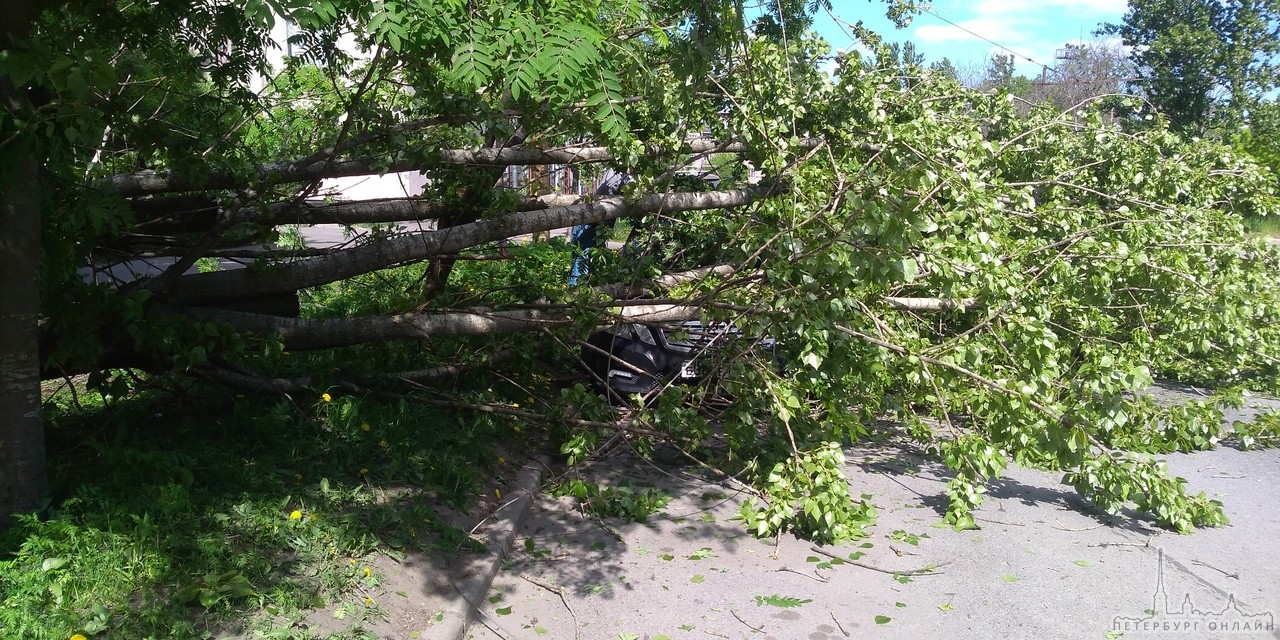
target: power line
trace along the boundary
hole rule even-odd
[[[1050,67],[1014,50],[970,30],[934,12],[929,7],[921,7],[921,11],[938,19],[977,38],[1005,51],[1014,56],[1025,60],[1033,64],[1040,66],[1047,71]]]

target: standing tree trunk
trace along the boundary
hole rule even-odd
[[[545,165],[534,165],[529,167],[530,173],[530,185],[533,189],[528,195],[532,197],[546,195],[551,193],[549,167]],[[532,233],[532,240],[535,242],[546,240],[550,238],[550,232],[540,232]]]
[[[40,416],[40,378],[38,348],[38,265],[40,234],[40,199],[37,191],[39,162],[26,140],[19,136],[0,155],[0,176],[0,248],[0,314],[0,528],[12,513],[32,509],[47,488],[43,431]]]
[[[40,161],[28,136],[21,132],[9,131],[14,119],[0,117],[0,139],[8,140],[0,149],[0,275],[0,372],[0,530],[9,525],[11,514],[34,509],[47,490],[44,435],[40,414],[40,376],[38,346],[39,262],[41,226],[39,181]],[[6,18],[0,18],[0,50],[9,49],[27,33],[36,10],[36,2],[19,0],[5,10]],[[22,87],[15,87],[8,77],[0,77],[0,105],[11,112],[22,113],[28,105]]]

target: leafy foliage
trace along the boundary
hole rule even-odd
[[[1271,1],[1144,0],[1131,3],[1122,25],[1105,25],[1103,32],[1120,36],[1126,46],[1133,48],[1133,56],[1141,79],[1138,83],[1147,98],[1164,113],[1175,130],[1201,134],[1215,124],[1239,125],[1245,112],[1280,81],[1276,64],[1280,49],[1280,6]]]
[[[580,479],[571,479],[551,488],[552,495],[573,497],[578,500],[584,510],[598,517],[605,518],[618,518],[624,521],[645,522],[649,516],[662,510],[671,501],[671,496],[659,489],[651,487],[639,488],[624,483],[614,486],[602,487],[598,484]]]
[[[792,531],[829,543],[839,544],[867,536],[864,528],[874,522],[876,511],[867,501],[855,502],[850,495],[848,485],[841,470],[844,461],[843,454],[838,445],[833,443],[816,450],[775,464],[763,483],[764,506],[749,500],[743,504],[739,514],[749,529],[761,537]]]
[[[340,483],[315,483],[288,504],[233,498],[208,530],[237,526],[280,549],[299,538],[322,559],[369,547],[300,516],[364,505],[357,479],[382,476],[442,487],[472,487],[488,456],[479,445],[530,426],[575,462],[621,441],[644,453],[666,444],[747,480],[755,494],[739,515],[757,536],[794,533],[833,543],[863,537],[875,514],[843,476],[843,448],[893,429],[938,455],[949,467],[947,523],[971,528],[987,483],[1013,464],[1056,470],[1101,510],[1135,507],[1178,531],[1225,522],[1220,503],[1191,492],[1148,454],[1212,448],[1220,439],[1221,406],[1233,397],[1167,408],[1143,393],[1157,379],[1280,392],[1280,252],[1243,239],[1243,220],[1279,214],[1274,175],[1243,151],[1209,139],[1185,139],[1139,100],[1025,107],[1004,91],[976,92],[863,34],[874,55],[844,54],[832,78],[820,70],[828,47],[803,28],[816,3],[775,1],[750,33],[736,3],[661,1],[421,2],[334,0],[220,2],[107,5],[91,18],[70,4],[42,15],[33,35],[0,58],[5,73],[41,103],[5,107],[3,130],[37,141],[46,181],[43,326],[50,370],[95,371],[93,385],[114,398],[135,393],[134,375],[110,364],[174,370],[318,400],[299,417],[284,403],[237,427],[252,433],[316,426],[340,456],[322,464]],[[653,306],[738,330],[742,337],[692,355],[706,375],[690,386],[662,379],[650,394],[604,398],[587,378],[570,378],[583,340],[633,309]],[[429,174],[424,192],[397,200],[399,220],[433,218],[437,230],[406,233],[387,225],[333,252],[280,246],[255,254],[242,271],[181,275],[195,260],[281,239],[278,222],[304,204],[329,216],[322,177],[404,170]],[[634,178],[621,196],[547,209],[538,183],[519,192],[498,183],[505,163],[540,163],[548,150],[609,162]],[[47,526],[30,519],[11,545],[31,580],[14,592],[52,599],[49,540],[102,536],[96,493],[123,480],[105,472],[96,484],[61,489],[66,516]],[[170,575],[162,553],[115,593],[169,586],[216,609],[252,599],[237,574],[261,593],[268,567],[216,554],[198,574]],[[1218,2],[1145,51],[1173,57],[1202,71],[1263,28],[1215,13],[1245,6]],[[559,241],[523,240],[535,231],[617,215],[628,218],[641,250],[596,251],[586,286],[561,287],[572,252]],[[171,512],[187,511],[194,484],[185,455],[116,453],[114,469],[154,466],[161,481],[138,491]],[[198,303],[208,282],[244,283],[243,297],[300,291],[304,317],[283,319]],[[665,496],[647,490],[569,482],[564,489],[606,516],[642,518],[665,505]],[[165,276],[89,285],[80,271],[160,253],[178,261]],[[268,29],[286,16],[298,26],[301,49],[259,93],[248,86],[268,69]],[[1216,83],[1244,91],[1269,82],[1262,66],[1239,58]],[[1200,97],[1153,100],[1184,131],[1210,108]],[[414,427],[421,416],[460,428],[437,453]],[[438,320],[453,332],[408,334],[416,343],[384,342],[371,327],[418,328]],[[456,373],[502,355],[511,366],[497,381]],[[1273,443],[1269,419],[1234,431],[1242,446]],[[713,168],[724,180],[709,196],[734,208],[693,206],[709,187],[694,175]],[[290,349],[309,331],[344,347],[309,354]],[[365,395],[425,388],[430,393],[374,405]],[[385,447],[361,426],[395,425]],[[414,530],[380,511],[378,529]],[[1005,60],[992,71],[1001,86],[1015,81]],[[1135,4],[1128,25],[1135,26],[1155,3]],[[412,377],[442,366],[449,375]],[[892,3],[897,18],[913,3]]]
[[[811,602],[811,599],[804,599],[788,596],[780,596],[775,594],[768,596],[756,596],[756,600],[757,606],[768,605],[783,608],[795,608]]]

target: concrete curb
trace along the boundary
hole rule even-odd
[[[539,491],[543,473],[549,462],[545,457],[539,456],[529,460],[517,475],[514,489],[508,493],[509,500],[491,515],[494,525],[485,533],[486,545],[490,552],[485,564],[469,575],[453,582],[456,595],[444,610],[442,620],[431,627],[429,638],[433,640],[463,640],[478,610],[502,565],[502,561],[510,551],[516,535],[516,531],[529,511],[533,498]]]

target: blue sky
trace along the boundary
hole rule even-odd
[[[1127,0],[935,0],[926,13],[918,14],[906,29],[898,30],[884,17],[885,3],[881,0],[832,0],[831,14],[820,11],[813,26],[835,49],[850,48],[851,40],[840,23],[855,23],[859,20],[891,42],[913,41],[929,63],[948,57],[962,70],[966,64],[985,68],[985,60],[993,53],[1009,53],[985,40],[997,43],[1015,52],[1018,73],[1032,77],[1040,76],[1041,64],[1053,66],[1054,52],[1065,44],[1095,41],[1092,33],[1101,22],[1120,22],[1127,8]]]

